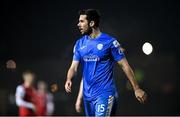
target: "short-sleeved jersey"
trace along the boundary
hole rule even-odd
[[[34,88],[32,87],[25,87],[24,85],[20,85],[17,87],[16,94],[16,102],[19,107],[19,116],[31,116],[35,115],[35,114],[32,108],[34,107],[32,107],[35,103],[35,95],[36,97],[35,93],[36,95],[35,91],[36,92]]]
[[[47,95],[48,94],[44,93],[37,92],[36,95],[36,115],[39,116],[46,116],[47,108]]]
[[[125,57],[124,53],[120,50],[120,45],[116,39],[104,33],[101,33],[99,37],[92,39],[87,35],[84,35],[81,39],[77,40],[77,41],[74,47],[74,52],[73,61],[78,61],[82,64],[83,76],[83,96],[85,100],[94,100],[100,96],[104,96],[105,97],[111,95],[115,95],[116,91],[115,82],[114,84],[113,75],[113,67],[115,62],[120,60]]]

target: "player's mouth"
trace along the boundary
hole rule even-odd
[[[83,32],[83,29],[81,28],[79,28],[80,32]]]

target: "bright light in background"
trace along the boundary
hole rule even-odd
[[[142,48],[143,52],[147,55],[150,55],[152,53],[153,49],[152,45],[148,42],[147,42],[143,44]]]

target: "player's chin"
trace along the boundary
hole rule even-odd
[[[84,31],[80,31],[80,32],[83,36],[85,33]]]
[[[84,35],[88,35],[89,33],[85,31],[82,31],[81,34]]]

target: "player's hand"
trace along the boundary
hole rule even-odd
[[[30,106],[33,111],[36,112],[36,108],[34,104],[31,104]]]
[[[81,111],[81,99],[77,99],[75,106],[76,112],[80,113]]]
[[[65,87],[66,92],[69,93],[71,92],[72,81],[70,80],[66,80]]]
[[[146,92],[139,88],[140,89],[136,89],[135,91],[135,95],[139,102],[144,104],[147,100],[147,96]]]

